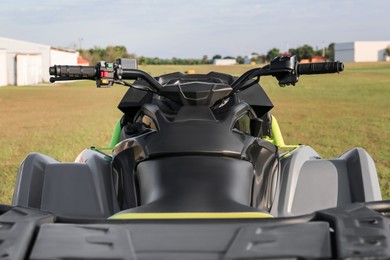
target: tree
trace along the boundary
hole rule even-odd
[[[203,55],[201,62],[203,64],[209,64],[213,62],[209,60],[207,55]]]
[[[217,54],[218,55],[214,55],[212,58],[212,60],[219,59],[223,58],[222,57],[221,55]]]
[[[239,56],[236,58],[236,62],[239,64],[244,64],[245,62],[245,58],[241,56]]]
[[[138,58],[138,61],[140,65],[147,65],[148,63],[147,62],[148,60],[149,59],[143,56],[142,56]]]
[[[295,48],[295,53],[291,52],[294,53],[292,54],[297,56],[299,60],[306,59],[311,59],[314,55],[315,53],[312,47],[306,44],[302,46],[301,46],[296,49]]]
[[[386,47],[388,48],[385,49],[385,55],[390,56],[390,45]]]
[[[326,59],[330,61],[334,61],[334,47],[335,45],[336,44],[332,43],[326,48],[325,55]]]
[[[280,50],[278,48],[274,48],[272,49],[267,52],[267,56],[266,56],[268,61],[270,61],[274,59],[275,57],[280,56]]]
[[[113,62],[118,58],[133,58],[136,56],[128,53],[126,47],[124,46],[109,46],[107,47],[106,48],[104,58],[103,60],[111,62]]]
[[[104,59],[103,58],[105,54],[105,49],[103,49],[97,46],[96,45],[93,49],[89,49],[88,51],[89,55],[87,56],[81,56],[86,59],[91,63],[89,64],[95,64],[100,61]]]
[[[90,62],[90,64],[95,64],[100,61],[104,61],[113,62],[118,58],[133,58],[136,56],[133,54],[129,54],[125,46],[108,46],[104,49],[96,46],[94,48],[87,50],[83,50],[79,53],[82,57]]]

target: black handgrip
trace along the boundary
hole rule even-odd
[[[56,65],[54,66],[49,68],[49,72],[51,76],[52,75],[56,77],[71,78],[90,79],[94,79],[97,75],[97,70],[95,66],[76,66],[60,65]]]
[[[315,63],[299,64],[297,69],[299,75],[317,74],[336,73],[340,72],[344,70],[344,64],[341,62],[338,61],[334,62],[327,62]]]

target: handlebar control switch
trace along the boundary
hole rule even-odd
[[[278,79],[280,87],[281,86],[294,85],[297,83],[299,78],[297,73],[297,68],[298,62],[296,57],[295,55],[290,57],[286,56],[280,56],[273,59],[270,63],[270,64],[269,68],[273,75]]]
[[[295,71],[297,62],[297,59],[295,55],[293,56],[279,56],[274,58],[270,63],[270,69],[271,71],[282,70]]]
[[[98,88],[111,87],[114,83],[114,64],[108,62],[102,61],[98,63],[98,77],[96,81],[96,84]]]

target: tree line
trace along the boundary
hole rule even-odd
[[[315,50],[312,46],[306,44],[297,48],[290,48],[287,53],[283,53],[283,55],[289,55],[287,56],[296,55],[298,59],[299,60],[306,59],[310,60],[315,56],[321,56],[330,61],[334,61],[334,43],[330,43],[327,48],[319,49]],[[269,51],[268,51],[266,56],[268,61],[273,59],[273,58],[278,56],[281,54],[279,49],[275,48],[274,48]]]
[[[331,43],[327,48],[316,50],[311,46],[306,44],[295,48],[291,48],[286,52],[282,53],[278,48],[273,48],[266,53],[268,54],[260,54],[253,52],[250,57],[246,56],[239,56],[235,57],[229,56],[224,56],[217,54],[210,58],[206,55],[199,59],[183,58],[178,58],[174,57],[169,59],[165,59],[157,57],[135,56],[137,55],[128,52],[126,46],[107,46],[106,48],[96,47],[86,50],[83,49],[79,50],[80,56],[89,61],[90,64],[95,64],[99,61],[103,60],[105,61],[114,62],[116,58],[120,57],[127,58],[136,58],[141,65],[189,65],[208,64],[212,64],[215,59],[235,59],[238,64],[241,64],[253,62],[260,64],[266,63],[278,56],[282,55],[287,56],[296,55],[299,60],[306,59],[311,59],[315,56],[324,56],[327,60],[332,61],[334,60],[334,43]]]
[[[136,58],[136,56],[137,55],[128,53],[127,48],[124,46],[107,46],[106,48],[96,47],[86,50],[83,49],[79,50],[80,56],[85,59],[91,64],[96,64],[100,61],[104,61],[113,62],[119,57],[126,58]]]

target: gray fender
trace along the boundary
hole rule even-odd
[[[381,200],[381,196],[377,173],[374,162],[368,153],[363,148],[354,148],[333,159],[323,159],[310,146],[301,146],[288,156],[281,159],[281,179],[271,211],[274,216],[290,216],[306,214],[319,210],[334,207],[342,206],[356,202],[366,202],[370,201]]]
[[[111,170],[111,163],[110,158],[98,152],[86,149],[79,157],[84,162],[66,163],[61,163],[45,155],[34,153],[28,155],[20,166],[15,187],[12,204],[14,205],[39,209],[50,212],[56,215],[67,217],[78,217],[105,218],[110,216],[119,211],[119,208],[114,189]]]

